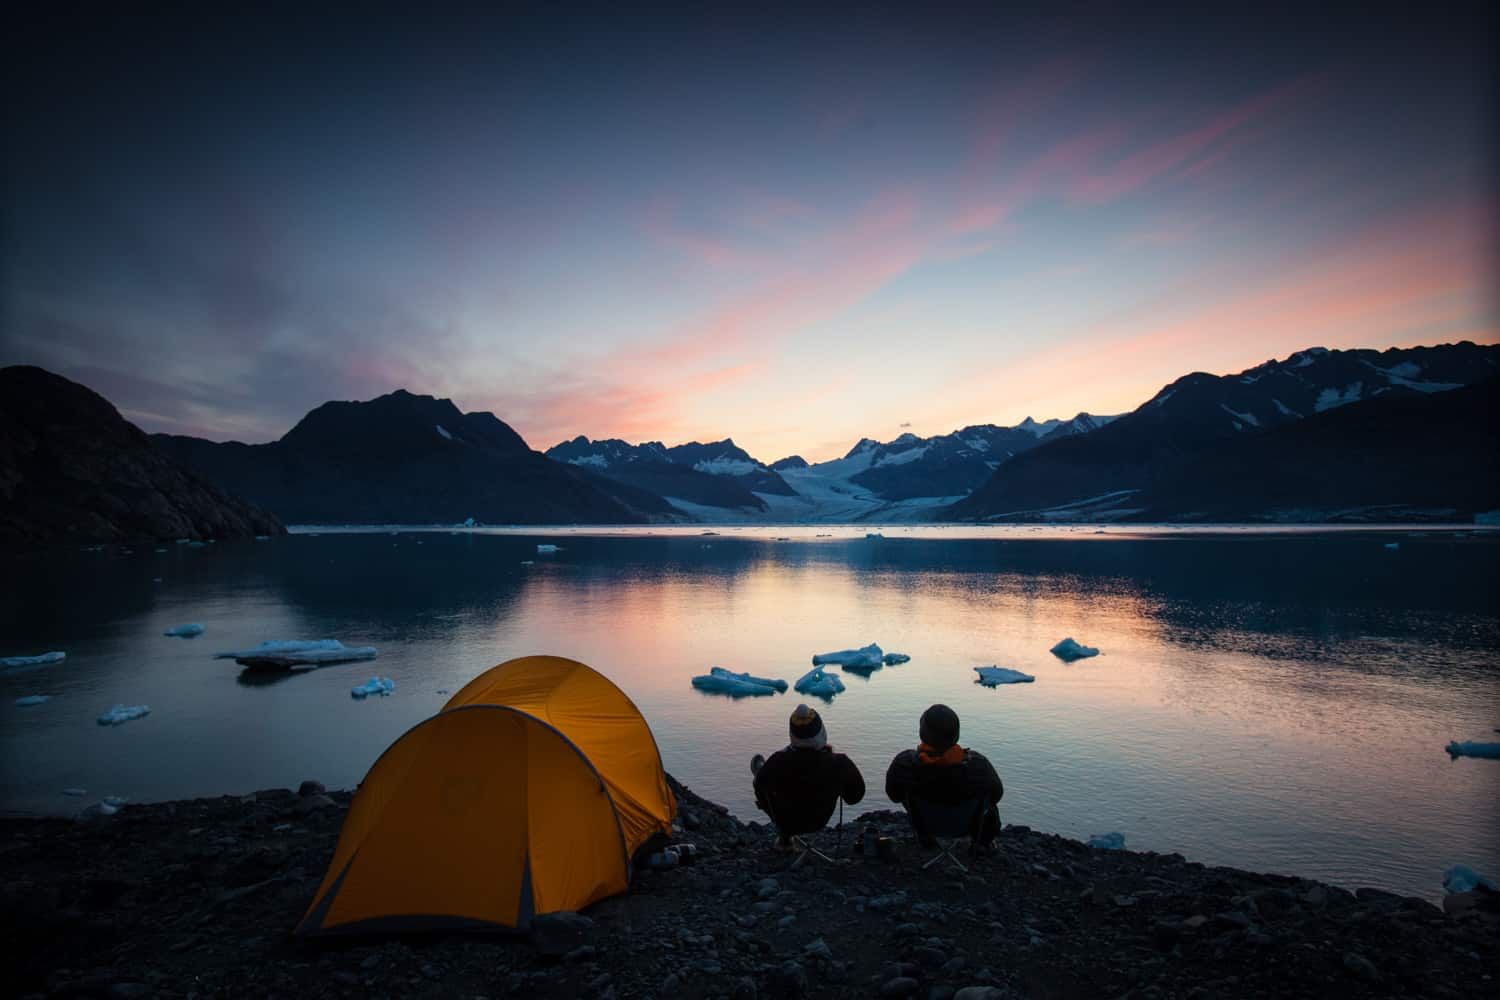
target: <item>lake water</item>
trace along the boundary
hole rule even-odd
[[[0,589],[0,656],[65,649],[66,663],[0,675],[0,809],[66,814],[107,794],[143,801],[244,792],[311,779],[352,787],[384,748],[481,670],[515,656],[543,652],[581,659],[613,678],[645,712],[669,769],[697,791],[753,818],[748,758],[783,746],[796,694],[736,701],[695,692],[688,679],[714,665],[795,680],[813,653],[874,642],[913,659],[859,678],[822,711],[833,744],[861,765],[871,791],[858,809],[887,808],[882,777],[892,755],[915,743],[918,714],[939,700],[961,713],[963,743],[987,752],[1006,781],[1002,819],[1076,837],[1119,830],[1136,849],[1438,897],[1443,868],[1458,861],[1500,875],[1500,761],[1447,758],[1448,739],[1500,740],[1500,536],[1463,529],[1422,532],[1046,528],[885,528],[885,539],[867,540],[861,527],[658,530],[318,532],[264,542],[4,556]],[[210,654],[272,638],[328,638],[380,647],[379,661],[323,668],[267,683]],[[971,668],[995,663],[1036,675],[1035,684],[979,688]],[[1064,635],[1102,648],[1103,656],[1066,665],[1047,652]],[[117,702],[150,704],[150,717],[111,728],[94,719]],[[393,696],[356,702],[348,690],[376,673],[397,681]],[[208,626],[196,640],[164,638],[163,630],[190,621]],[[40,707],[14,707],[15,697],[51,694]],[[537,542],[561,543],[561,553],[537,556]],[[65,787],[88,788],[85,800],[61,795]]]

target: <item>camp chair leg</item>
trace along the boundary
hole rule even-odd
[[[921,866],[924,871],[928,869],[935,864],[945,859],[962,872],[968,874],[968,868],[959,861],[953,854],[949,848],[943,848]]]
[[[795,848],[800,849],[800,853],[790,866],[793,870],[799,867],[812,855],[830,864],[835,864],[834,859],[800,836],[794,836],[791,841]]]

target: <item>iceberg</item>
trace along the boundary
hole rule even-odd
[[[1400,542],[1390,542],[1383,545],[1384,550],[1395,551],[1400,549]]]
[[[19,707],[28,707],[43,704],[50,700],[52,696],[42,695],[31,695],[21,697],[16,699],[15,705]]]
[[[910,656],[906,654],[892,652],[884,654],[883,661],[884,665],[890,666],[897,665],[910,661]]]
[[[993,687],[1000,684],[1029,683],[1035,680],[1034,676],[1025,674],[1016,670],[995,666],[973,667],[978,675],[978,683],[984,686]]]
[[[1462,756],[1481,758],[1500,758],[1500,743],[1484,743],[1473,741],[1451,741],[1445,748],[1450,757],[1455,758]]]
[[[249,649],[216,653],[214,658],[235,660],[243,665],[255,667],[289,667],[299,665],[322,665],[375,659],[378,651],[373,647],[347,647],[337,640],[324,639],[320,640],[286,640],[262,642],[257,646]]]
[[[204,633],[205,628],[202,624],[194,623],[189,623],[176,626],[165,631],[163,635],[171,637],[192,638]]]
[[[794,688],[797,692],[822,698],[831,701],[833,696],[845,690],[845,686],[839,677],[826,673],[820,665],[795,681]]]
[[[536,546],[536,550],[538,554],[547,554],[559,552],[561,547],[555,544],[543,543]]]
[[[466,520],[458,526],[466,528],[472,528],[477,526],[475,519],[471,516],[464,519]]]
[[[1491,891],[1500,892],[1500,886],[1489,878],[1464,865],[1455,865],[1446,870],[1443,877],[1443,886],[1446,892],[1452,894],[1468,892],[1479,886],[1483,886]]]
[[[31,656],[21,656],[0,658],[0,666],[5,668],[52,664],[63,661],[66,657],[66,653],[59,651],[54,651]]]
[[[116,704],[97,718],[98,725],[116,726],[132,720],[147,716],[150,712],[149,706],[144,705],[128,706],[121,704]]]
[[[351,696],[356,699],[363,699],[372,695],[388,696],[394,689],[395,685],[393,680],[386,678],[372,677],[369,681],[352,689]]]
[[[1070,637],[1066,637],[1049,650],[1059,658],[1070,662],[1078,659],[1091,657],[1099,655],[1099,648],[1085,646],[1078,643]]]
[[[834,665],[845,667],[872,669],[883,665],[883,652],[877,644],[873,643],[865,647],[815,655],[811,658],[813,666]]]
[[[786,691],[787,681],[755,677],[746,673],[734,673],[720,667],[716,666],[711,668],[710,673],[693,677],[691,683],[694,688],[710,693],[724,694],[735,697],[771,695]]]
[[[1097,834],[1090,836],[1087,842],[1088,846],[1096,848],[1112,850],[1123,850],[1125,845],[1125,838],[1122,832],[1110,832],[1103,834]]]
[[[882,533],[878,532],[870,532],[865,535],[866,540],[883,540],[884,537]]]

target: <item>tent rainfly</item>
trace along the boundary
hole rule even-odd
[[[669,835],[676,810],[653,735],[637,708],[614,683],[583,663],[559,657],[533,656],[510,660],[483,673],[457,692],[438,714],[412,728],[389,747],[370,770],[354,798],[328,870],[296,932],[303,935],[463,928],[525,929],[534,915],[581,908],[628,888],[633,854],[655,833]]]

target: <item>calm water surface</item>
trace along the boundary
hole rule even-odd
[[[862,766],[871,790],[861,808],[888,808],[881,780],[890,757],[915,742],[917,715],[936,700],[961,713],[964,742],[990,754],[1006,782],[1003,819],[1077,837],[1119,829],[1130,847],[1436,897],[1443,868],[1457,861],[1500,874],[1500,761],[1447,758],[1448,739],[1499,739],[1500,537],[1442,532],[887,528],[881,541],[852,528],[804,528],[532,533],[419,531],[299,534],[268,542],[5,556],[0,594],[0,656],[66,649],[65,664],[0,675],[0,809],[64,814],[109,793],[141,802],[294,785],[307,776],[351,787],[392,739],[433,712],[475,673],[513,656],[545,651],[581,659],[613,677],[644,711],[672,773],[746,819],[754,816],[747,759],[782,745],[795,694],[738,701],[696,693],[688,679],[714,665],[795,680],[814,653],[874,641],[913,660],[860,678],[822,711],[833,743]],[[379,661],[313,670],[267,684],[210,654],[275,638],[328,638],[380,647]],[[972,667],[991,663],[1035,674],[1035,684],[986,689],[975,685]],[[1104,649],[1101,657],[1064,665],[1047,652],[1064,635]],[[115,702],[150,704],[150,717],[110,729],[94,720]],[[393,697],[355,702],[348,690],[376,673],[397,681]],[[189,621],[208,626],[197,640],[165,638],[162,630]],[[41,707],[14,707],[15,697],[52,694]],[[542,540],[565,546],[553,557],[534,553]],[[86,800],[62,796],[65,787],[88,788]]]

